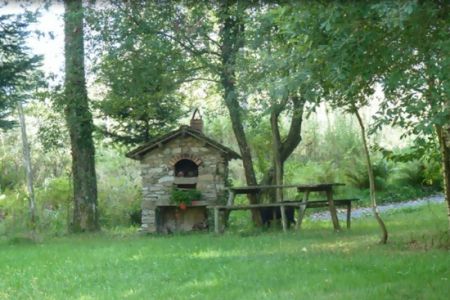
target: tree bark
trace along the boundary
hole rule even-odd
[[[270,122],[271,122],[272,140],[272,144],[273,162],[275,185],[282,185],[283,183],[284,172],[283,167],[284,163],[281,159],[281,138],[278,124],[280,111],[274,107],[271,113]],[[283,188],[275,188],[275,202],[283,202]]]
[[[17,101],[17,105],[19,120],[21,131],[21,135],[23,147],[23,159],[26,172],[27,182],[28,199],[30,220],[30,226],[32,230],[35,230],[36,224],[36,211],[35,198],[33,184],[33,179],[30,149],[27,136],[26,125],[25,118],[21,101]]]
[[[83,9],[81,0],[65,0],[64,31],[65,29],[65,114],[70,136],[71,144],[72,168],[74,199],[74,209],[71,227],[72,232],[93,231],[99,230],[99,224],[97,202],[97,187],[95,165],[95,149],[92,136],[93,128],[93,122],[89,107],[86,87],[84,59]]]
[[[279,158],[281,165],[282,177],[284,173],[284,163],[290,156],[299,144],[301,141],[301,131],[305,101],[303,98],[297,95],[293,95],[289,97],[289,98],[292,103],[293,107],[292,117],[288,134],[285,140],[281,142],[279,149],[278,147],[279,154]],[[261,185],[266,185],[274,183],[276,174],[275,167],[276,166],[272,166],[264,176],[260,182]]]
[[[448,218],[448,234],[450,234],[450,125],[446,127],[436,126],[436,131],[438,136],[440,148],[442,164],[443,175],[445,198],[447,206]]]
[[[364,148],[364,153],[366,157],[366,161],[368,170],[368,174],[370,187],[370,192],[371,204],[374,216],[378,223],[382,232],[382,237],[379,243],[386,244],[388,239],[388,234],[387,229],[380,215],[377,206],[376,197],[376,193],[375,180],[371,160],[370,154],[368,146],[365,127],[361,117],[357,108],[355,106],[354,112],[358,120],[360,126],[362,139]]]
[[[243,21],[239,14],[239,8],[232,6],[238,6],[237,1],[225,1],[221,4],[219,16],[221,20],[222,27],[219,34],[221,41],[221,49],[220,54],[221,58],[220,73],[220,80],[223,90],[225,103],[230,115],[233,131],[239,147],[242,158],[245,176],[247,185],[257,185],[256,177],[253,166],[251,151],[249,146],[247,140],[243,125],[242,112],[238,98],[238,94],[236,86],[236,57],[242,45],[242,36],[244,28]],[[252,210],[252,216],[253,222],[257,225],[261,225],[261,218],[258,210]],[[254,195],[248,195],[250,204],[258,204],[258,198]]]

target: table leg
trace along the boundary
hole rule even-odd
[[[282,205],[280,206],[281,214],[282,224],[283,232],[286,232],[287,230],[286,218],[285,207],[286,206]]]
[[[339,231],[340,229],[339,222],[337,216],[336,208],[335,207],[333,198],[332,194],[332,190],[328,190],[327,192],[326,190],[327,197],[330,213],[334,228],[335,231]]]
[[[305,214],[306,209],[309,196],[309,191],[305,191],[303,195],[303,197],[302,204],[299,205],[299,209],[298,218],[296,226],[297,231],[298,230],[301,228],[301,224]]]

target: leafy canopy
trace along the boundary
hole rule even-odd
[[[18,15],[10,14],[0,15],[0,116],[0,128],[5,129],[11,128],[16,123],[8,118],[14,108],[17,101],[23,100],[28,92],[35,86],[36,80],[40,76],[35,70],[40,64],[42,57],[30,54],[29,49],[26,45],[26,40],[30,33],[28,29],[29,24],[34,21],[34,15],[30,13]]]

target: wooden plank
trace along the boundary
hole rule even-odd
[[[222,210],[242,210],[258,208],[269,207],[274,207],[289,206],[296,207],[300,205],[305,205],[301,202],[283,202],[281,203],[267,203],[257,204],[237,205],[230,206],[226,205],[217,205],[207,206],[208,209],[217,209],[215,208]]]
[[[285,210],[285,206],[283,205],[280,206],[281,213],[281,217],[283,232],[287,232],[286,215]]]
[[[233,191],[237,194],[256,193],[266,189],[287,188],[293,188],[302,189],[302,191],[308,190],[311,191],[325,191],[332,188],[334,186],[341,186],[345,184],[339,183],[321,183],[319,184],[303,184],[281,185],[271,185],[249,186],[233,187],[227,188],[231,191]]]
[[[268,207],[279,207],[282,205],[290,207],[296,207],[305,206],[306,208],[310,208],[329,207],[328,200],[311,200],[306,203],[302,201],[287,201],[280,203],[275,202],[275,203],[246,204],[244,205],[208,205],[207,208],[212,209],[218,208],[222,210],[241,210],[257,208]],[[348,202],[353,201],[357,201],[360,199],[338,199],[334,201],[335,206],[344,206],[348,205]],[[171,205],[162,205],[165,206],[173,206]],[[172,205],[175,206],[177,205]]]

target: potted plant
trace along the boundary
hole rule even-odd
[[[174,188],[171,193],[171,200],[175,203],[179,205],[180,209],[185,210],[187,207],[187,205],[191,205],[193,200],[194,201],[199,200],[201,197],[201,192],[195,189],[186,189]]]

